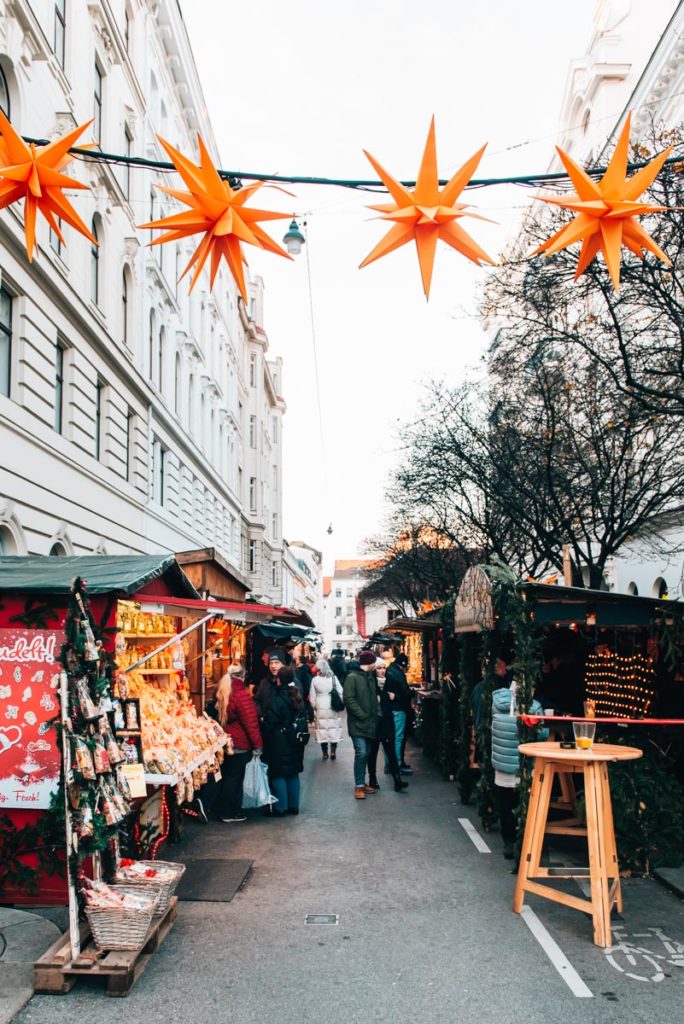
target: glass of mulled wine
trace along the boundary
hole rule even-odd
[[[592,722],[573,722],[573,727],[575,742],[577,749],[585,751],[591,750],[594,740],[596,725]]]

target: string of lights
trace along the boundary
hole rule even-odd
[[[244,181],[260,181],[281,184],[292,184],[330,186],[370,192],[387,192],[384,184],[380,180],[334,178],[303,175],[282,175],[254,172],[218,169],[219,175],[235,189]],[[176,167],[170,161],[105,152],[101,150],[81,147],[72,147],[68,152],[88,162],[125,166],[165,173],[176,173]],[[470,179],[466,188],[471,189],[510,184],[536,187],[569,182],[569,175],[564,171],[546,172],[495,177]],[[683,165],[684,155],[669,156],[663,166]],[[586,169],[586,173],[593,177],[599,178],[603,176],[607,168],[603,166]],[[628,162],[628,169],[630,173],[646,166],[650,160]],[[23,136],[25,143],[40,146],[47,145],[49,140]],[[416,181],[401,181],[406,188],[415,188]],[[440,188],[447,184],[447,179],[439,179]]]
[[[655,695],[654,685],[655,673],[652,658],[639,653],[629,656],[622,656],[612,652],[603,653],[599,652],[590,654],[587,660],[585,681],[587,696],[595,701],[597,715],[635,717],[647,715]]]

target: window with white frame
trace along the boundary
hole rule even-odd
[[[249,356],[249,383],[251,387],[255,387],[257,378],[257,356],[256,352],[251,352]]]
[[[272,535],[274,540],[278,540],[278,513],[274,512],[272,515]]]
[[[13,300],[12,296],[4,287],[0,287],[0,394],[10,396],[12,353],[12,312]]]
[[[272,586],[275,587],[278,585],[278,561],[273,559],[271,570],[272,581]]]
[[[248,571],[252,573],[256,572],[257,554],[257,541],[253,539],[249,541],[248,548]]]
[[[256,511],[257,507],[257,482],[255,477],[250,477],[249,484],[249,507],[252,512]]]
[[[272,439],[274,443],[278,443],[278,417],[273,415],[272,420]]]
[[[55,13],[54,30],[53,47],[56,58],[61,68],[64,69],[65,65],[66,22],[66,0],[55,0]]]
[[[57,433],[63,434],[63,417],[65,396],[64,391],[65,358],[66,344],[60,339],[57,340],[55,355],[55,381],[54,404],[54,427]]]
[[[256,415],[250,415],[249,428],[249,440],[250,448],[256,449],[257,445],[257,420]]]
[[[93,118],[94,122],[92,128],[93,137],[100,148],[102,144],[102,124],[103,102],[103,75],[96,61],[94,68],[93,112]]]

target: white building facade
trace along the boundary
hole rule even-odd
[[[374,633],[383,629],[392,617],[397,614],[397,609],[381,603],[366,603],[359,598],[359,593],[368,583],[366,572],[371,560],[335,560],[332,576],[325,577],[323,591],[323,632],[327,652],[336,648],[355,651]]]
[[[97,247],[67,226],[64,246],[43,219],[37,225],[38,252],[31,265],[26,259],[21,209],[0,212],[0,434],[4,455],[0,469],[0,552],[59,554],[171,551],[215,547],[253,591],[278,600],[282,574],[275,564],[281,557],[282,366],[266,356],[269,343],[263,331],[263,282],[251,281],[249,307],[243,303],[225,266],[218,273],[212,292],[204,275],[189,293],[189,278],[177,281],[197,245],[197,238],[147,249],[152,234],[135,226],[175,210],[155,183],[178,185],[175,175],[78,159],[67,170],[90,188],[69,197],[100,243]],[[94,118],[82,141],[95,140],[103,152],[166,160],[157,132],[193,159],[199,131],[217,164],[219,158],[178,0],[0,0],[0,103],[21,135],[45,140]]]

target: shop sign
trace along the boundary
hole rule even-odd
[[[494,625],[494,615],[491,590],[491,583],[485,571],[476,567],[468,569],[464,577],[456,600],[455,613],[455,631],[460,632],[479,631],[483,629],[492,629]]]
[[[15,629],[0,629],[0,813],[7,808],[43,809],[48,807],[51,796],[59,782],[61,762],[56,733],[50,724],[60,714],[60,694],[59,690],[60,668],[57,659],[65,635],[60,631]]]

